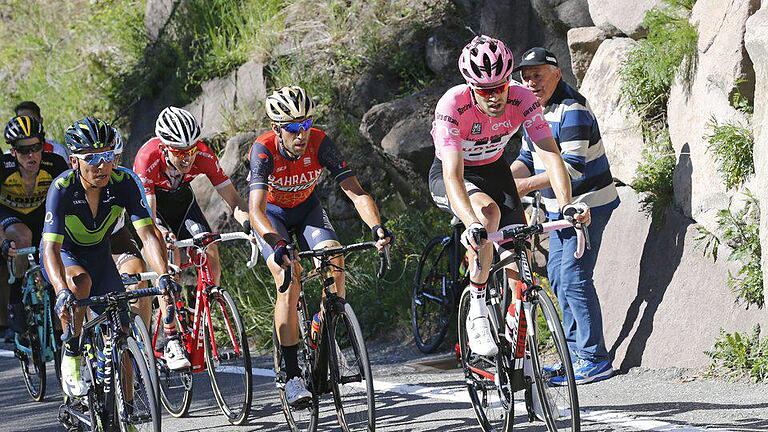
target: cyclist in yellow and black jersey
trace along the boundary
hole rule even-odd
[[[18,116],[11,119],[5,127],[4,134],[6,141],[11,147],[10,153],[0,156],[0,254],[4,263],[10,257],[15,257],[17,249],[39,244],[44,223],[46,195],[53,180],[60,174],[68,169],[67,162],[60,156],[53,153],[43,152],[44,138],[43,126],[33,117],[25,116]],[[11,329],[17,332],[22,332],[24,321],[20,277],[11,285],[8,306]],[[17,257],[16,266],[19,277],[26,271],[27,261],[25,257]],[[4,290],[5,281],[0,281]]]

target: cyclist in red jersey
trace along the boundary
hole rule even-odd
[[[524,127],[538,148],[536,154],[543,162],[552,187],[564,214],[569,214],[572,200],[570,179],[556,143],[553,138],[540,106],[530,90],[509,80],[513,69],[513,55],[502,41],[486,36],[477,36],[463,48],[458,64],[466,83],[449,89],[437,104],[432,131],[435,147],[435,159],[430,171],[430,191],[435,202],[439,207],[460,219],[466,227],[461,241],[468,246],[470,258],[470,287],[472,294],[466,326],[470,347],[474,353],[485,355],[495,355],[498,349],[492,336],[485,299],[485,289],[493,253],[486,234],[509,224],[525,222],[520,202],[510,168],[501,156],[505,146],[520,127]],[[589,223],[589,209],[578,208],[575,219],[579,222]],[[511,267],[507,273],[510,278],[517,279],[517,272]],[[479,270],[475,265],[476,255],[480,265]],[[501,250],[503,258],[508,252]]]
[[[247,205],[222,169],[215,154],[203,141],[199,140],[200,126],[190,112],[176,107],[167,107],[159,115],[156,124],[156,136],[144,144],[137,153],[134,163],[134,170],[142,181],[148,202],[159,229],[171,250],[173,241],[187,239],[193,237],[187,227],[187,220],[199,225],[202,230],[210,232],[211,228],[196,201],[190,182],[199,175],[205,175],[232,210],[236,220],[245,226],[248,222]],[[166,361],[171,369],[189,367],[189,362],[186,358],[177,337],[175,323],[168,311],[168,306],[162,299],[161,306],[166,319],[164,330],[169,339],[170,350],[166,348]],[[214,245],[208,248],[208,259],[215,283],[220,284],[221,269],[218,248]],[[177,260],[181,256],[176,249],[174,255]]]
[[[382,249],[394,239],[393,235],[383,226],[374,200],[362,187],[330,139],[322,130],[312,127],[313,102],[301,87],[282,87],[266,99],[266,111],[273,129],[257,138],[250,151],[249,200],[251,225],[259,236],[258,240],[263,254],[278,287],[283,283],[283,269],[290,269],[295,262],[286,249],[293,233],[297,235],[301,248],[318,249],[340,245],[328,218],[313,191],[324,168],[328,169],[345,193],[352,201],[361,218],[371,229],[378,248]],[[275,308],[275,325],[287,377],[285,392],[289,403],[293,405],[312,398],[302,379],[297,357],[299,340],[297,306],[301,278],[295,276],[286,293],[278,293]],[[343,270],[334,274],[335,287],[339,296],[345,295]],[[343,256],[332,260],[342,270],[344,263]],[[318,321],[322,318],[321,313],[313,318]]]

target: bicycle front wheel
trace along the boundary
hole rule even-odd
[[[161,419],[153,386],[147,366],[144,354],[133,337],[129,336],[119,348],[115,357],[117,366],[114,371],[114,383],[117,420],[121,432],[146,431],[159,432],[161,427]]]
[[[477,419],[483,431],[488,432],[502,431],[507,432],[511,431],[514,419],[513,410],[513,397],[507,368],[509,364],[503,360],[501,352],[495,356],[482,356],[471,351],[465,326],[470,306],[471,292],[468,286],[463,292],[459,303],[458,326],[460,354],[462,366],[471,402]]]
[[[359,324],[351,305],[343,302],[343,308],[333,318],[329,328],[330,358],[330,372],[335,406],[339,423],[344,432],[363,431],[373,432],[375,428],[375,407],[373,381],[367,351]]]
[[[40,402],[44,399],[46,388],[46,368],[45,361],[42,355],[42,350],[38,338],[35,334],[29,333],[29,340],[30,354],[23,353],[20,362],[24,382],[29,394],[35,401]],[[34,331],[38,330],[35,326]]]
[[[213,328],[206,325],[206,363],[215,397],[220,408],[231,424],[236,425],[242,425],[247,419],[251,408],[252,392],[252,374],[250,353],[247,339],[240,315],[232,298],[226,290],[220,289],[209,293],[210,316]]]
[[[546,423],[549,431],[571,431],[578,432],[580,428],[580,417],[578,397],[571,360],[560,319],[553,303],[544,290],[538,290],[531,300],[531,320],[537,325],[529,326],[528,343],[536,389],[533,395],[533,407],[535,415]],[[553,385],[551,380],[556,377],[561,385]]]
[[[155,394],[155,399],[159,404],[159,386],[154,354],[149,333],[143,320],[140,315],[134,315],[131,324],[131,329],[135,339],[145,359],[152,384],[152,388]]]
[[[180,418],[187,415],[191,405],[191,400],[193,385],[193,380],[192,373],[189,369],[183,370],[171,370],[162,356],[163,351],[162,347],[155,345],[164,337],[161,311],[158,309],[154,315],[151,325],[153,338],[150,345],[152,348],[156,371],[157,384],[159,391],[160,400],[167,411],[174,417]]]
[[[457,281],[452,280],[451,271],[451,257],[450,250],[455,246],[449,239],[446,243],[446,237],[440,236],[432,239],[427,245],[419,261],[413,286],[411,304],[411,315],[414,340],[418,349],[424,353],[431,353],[437,349],[443,341],[450,325],[450,318],[453,312],[454,298],[453,291],[457,285]]]

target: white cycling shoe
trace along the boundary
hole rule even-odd
[[[167,342],[163,357],[167,365],[170,370],[178,370],[188,368],[192,365],[187,358],[179,340],[177,339],[172,339]]]
[[[86,395],[88,391],[88,385],[84,380],[81,373],[81,356],[69,356],[65,354],[62,356],[61,373],[61,383],[63,392],[71,397],[82,397]]]
[[[487,316],[487,311],[477,313],[470,309],[466,322],[466,333],[470,349],[473,353],[484,356],[495,356],[498,352],[498,348],[494,339]]]
[[[285,391],[286,399],[289,405],[293,406],[311,399],[312,395],[307,389],[301,377],[294,377],[287,381],[284,388]]]

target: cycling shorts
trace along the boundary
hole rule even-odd
[[[117,256],[115,263],[118,267],[124,262],[134,258],[143,260],[138,243],[134,238],[131,231],[127,226],[123,225],[121,228],[111,235],[110,240],[111,251],[113,258]]]
[[[27,214],[17,212],[4,206],[0,206],[0,226],[5,231],[12,225],[19,223],[26,225],[32,233],[32,245],[39,245],[41,240],[45,215],[45,206],[40,205],[38,208]]]
[[[158,222],[176,235],[177,240],[182,240],[192,238],[186,226],[185,221],[190,220],[202,226],[203,230],[207,232],[211,232],[211,228],[197,202],[191,187],[189,184],[185,184],[173,191],[167,191],[160,189],[155,189]]]
[[[113,261],[105,258],[109,251],[99,250],[76,255],[67,250],[61,249],[61,257],[65,268],[75,266],[79,266],[83,268],[90,277],[92,282],[90,293],[90,297],[103,295],[112,292],[125,292],[125,287]],[[91,309],[98,313],[103,313],[104,308],[100,306],[94,306]],[[50,283],[50,279],[43,265],[41,267],[44,278]],[[45,262],[41,251],[41,262]]]
[[[464,167],[464,183],[469,196],[481,192],[490,196],[500,209],[501,215],[499,228],[513,224],[526,224],[526,219],[509,165],[502,158],[494,162],[486,165]],[[442,172],[442,162],[435,157],[429,173],[429,188],[434,202],[440,209],[458,217],[452,210],[449,203]]]
[[[314,249],[319,243],[329,240],[339,240],[325,212],[316,196],[312,195],[310,198],[293,208],[283,208],[267,202],[266,214],[274,228],[281,237],[289,241],[294,234],[297,236],[300,250]],[[265,262],[274,252],[270,245],[265,242],[261,237],[257,236],[257,240]]]

